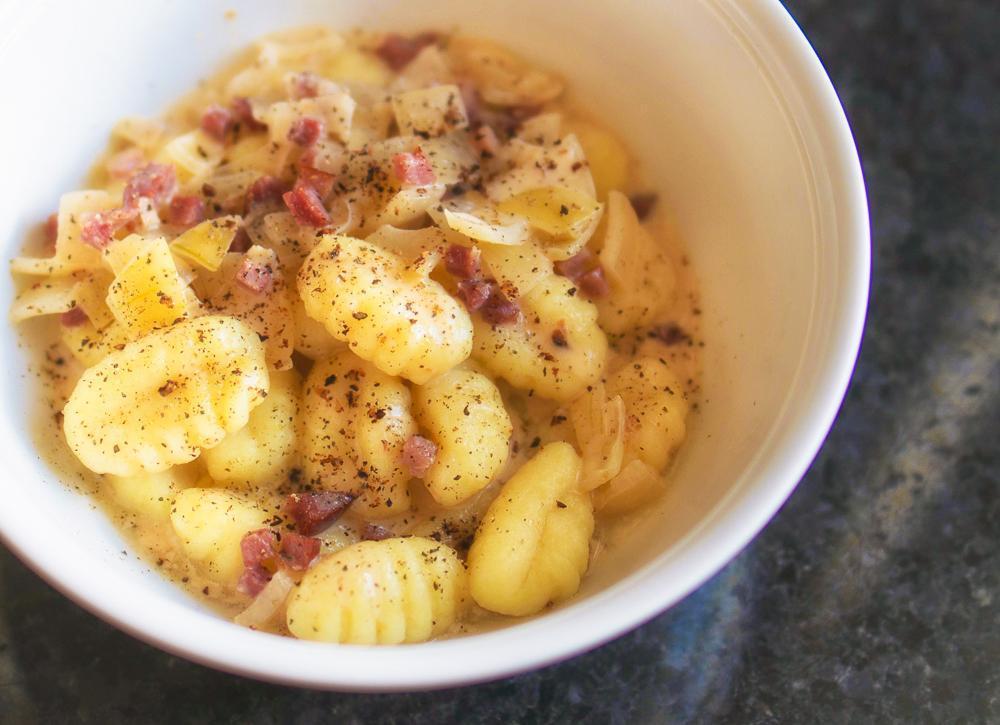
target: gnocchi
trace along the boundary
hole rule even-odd
[[[216,445],[229,433],[240,429],[248,422],[251,411],[264,400],[270,383],[259,339],[245,325],[231,318],[211,316],[189,320],[150,334],[115,351],[84,372],[63,409],[64,432],[71,451],[92,471],[127,476],[143,472],[155,472],[196,459],[203,449]]]
[[[303,396],[302,443],[304,473],[307,480],[316,488],[339,491],[362,497],[357,509],[366,518],[380,518],[407,511],[410,505],[409,475],[400,458],[406,440],[418,430],[411,411],[411,395],[404,383],[356,356],[347,349],[330,358],[315,364],[306,380]]]
[[[409,275],[402,259],[367,242],[346,236],[328,236],[313,249],[298,275],[298,287],[308,315],[322,322],[333,337],[346,342],[355,354],[374,363],[382,371],[420,384],[464,361],[472,350],[472,324],[467,311],[436,282],[422,275]]]
[[[415,389],[413,399],[414,414],[417,422],[437,447],[436,459],[424,476],[424,483],[432,496],[442,506],[451,507],[461,503],[485,488],[496,476],[507,461],[512,425],[499,391],[488,377],[472,370],[456,368]]]
[[[9,321],[22,327],[56,448],[84,478],[135,547],[170,577],[241,626],[320,642],[393,645],[467,633],[509,618],[535,615],[576,595],[590,567],[627,529],[631,514],[670,499],[661,495],[684,464],[670,469],[697,405],[700,347],[697,287],[675,234],[658,224],[670,214],[647,215],[655,203],[623,141],[564,97],[564,81],[489,41],[438,32],[415,35],[307,28],[267,35],[217,76],[205,80],[159,121],[128,117],[115,128],[83,191],[69,192],[10,265],[17,284]]]
[[[445,545],[429,539],[414,537],[360,542],[324,559],[307,573],[289,601],[287,612],[287,626],[296,637],[319,641],[355,644],[394,644],[425,641],[448,630],[461,614],[467,599],[467,574],[455,552]]]
[[[581,462],[573,447],[563,442],[554,442],[541,449],[537,455],[517,471],[501,489],[485,516],[469,552],[470,592],[475,601],[484,608],[507,615],[522,616],[538,613],[548,604],[565,599],[576,592],[588,564],[590,539],[594,528],[594,519],[589,495],[578,488]]]
[[[514,325],[493,325],[479,317],[474,321],[475,337],[474,356],[486,369],[516,386],[557,401],[570,401],[599,379],[603,373],[608,347],[607,338],[597,322],[597,310],[591,302],[576,294],[576,289],[571,281],[561,276],[551,275],[539,282],[530,292],[519,299],[521,315]]]

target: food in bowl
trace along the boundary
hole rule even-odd
[[[65,194],[35,245],[11,263],[23,286],[10,313],[35,352],[58,441],[54,465],[83,464],[80,473],[126,536],[166,574],[243,625],[326,642],[395,644],[473,630],[497,618],[530,616],[574,595],[591,561],[664,486],[697,396],[699,364],[697,290],[679,244],[621,142],[565,96],[562,81],[489,41],[435,33],[407,36],[310,28],[269,36],[178,104],[161,122],[127,117],[117,127],[85,190]]]

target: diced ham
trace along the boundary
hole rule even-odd
[[[412,477],[422,478],[434,463],[437,455],[437,445],[431,441],[419,435],[411,435],[405,440],[401,454],[401,461]]]
[[[637,216],[640,221],[645,220],[653,210],[658,200],[658,195],[655,193],[640,193],[629,196],[629,200]]]
[[[315,189],[321,199],[326,197],[331,192],[335,180],[335,176],[308,165],[300,163],[297,182],[305,184]]]
[[[296,119],[292,124],[288,133],[288,139],[297,145],[304,147],[309,147],[316,143],[325,132],[324,124],[322,120],[311,116],[307,116]]]
[[[351,493],[332,491],[330,492],[304,493],[296,493],[289,495],[285,503],[285,510],[294,522],[298,532],[305,536],[311,536],[323,530],[333,524],[345,511],[355,498]]]
[[[279,549],[278,540],[274,532],[266,528],[249,532],[242,538],[240,546],[244,566],[244,570],[237,585],[237,590],[242,593],[254,596],[260,592],[280,565],[278,554]]]
[[[84,310],[78,306],[74,306],[69,310],[63,313],[60,317],[60,323],[66,327],[79,327],[90,320]]]
[[[396,153],[392,158],[394,173],[399,182],[405,186],[419,186],[434,183],[436,177],[428,160],[421,150],[411,152]]]
[[[237,231],[231,243],[228,252],[234,252],[243,253],[249,250],[252,245],[252,241],[245,229],[241,226]]]
[[[514,323],[519,317],[519,308],[515,303],[506,297],[497,285],[492,285],[490,295],[480,309],[480,313],[485,321],[493,325],[504,325]]]
[[[186,227],[190,227],[205,219],[205,206],[204,201],[201,197],[194,195],[176,195],[170,202],[168,219],[171,224]]]
[[[245,567],[237,583],[236,588],[238,592],[254,597],[264,589],[272,577],[270,573],[263,569]]]
[[[201,118],[201,128],[207,135],[220,142],[225,142],[229,133],[233,127],[234,123],[234,118],[232,113],[227,109],[217,104],[213,104],[206,109]]]
[[[324,205],[320,195],[312,185],[305,183],[299,179],[291,191],[285,193],[282,197],[287,207],[297,222],[303,226],[321,227],[330,223],[330,216]]]
[[[132,222],[139,216],[138,208],[128,208],[120,207],[104,212],[94,212],[83,215],[81,222],[80,236],[83,242],[99,250],[105,249],[112,240],[115,233]]]
[[[106,162],[105,167],[109,175],[115,179],[127,179],[137,170],[146,163],[145,157],[143,151],[138,148],[132,147],[112,155]]]
[[[495,156],[499,150],[500,146],[499,140],[494,130],[489,126],[484,124],[478,127],[473,135],[473,145],[479,151],[480,155],[490,159]]]
[[[236,272],[236,281],[247,289],[258,294],[269,294],[274,288],[274,270],[270,265],[248,258],[244,258]]]
[[[445,266],[448,272],[459,279],[471,279],[480,277],[479,250],[457,244],[451,244],[445,254]]]
[[[594,299],[606,296],[609,292],[609,287],[602,267],[589,250],[585,249],[568,259],[556,262],[554,266],[557,273],[568,278],[573,281],[586,297]]]
[[[173,166],[165,164],[150,163],[135,172],[129,179],[123,192],[123,203],[126,209],[138,209],[139,198],[147,198],[156,206],[166,203],[172,198],[177,189],[177,181]]]
[[[420,52],[424,47],[434,44],[439,40],[439,36],[432,32],[424,32],[415,36],[409,37],[393,33],[387,34],[375,52],[378,56],[388,64],[391,69],[398,72],[407,66]]]
[[[320,77],[314,73],[306,71],[295,74],[288,86],[289,94],[292,100],[297,100],[315,97],[319,94],[320,82]]]
[[[690,343],[691,339],[690,335],[675,323],[665,323],[653,327],[649,334],[649,336],[662,342],[665,346],[670,346],[682,343]]]
[[[394,533],[389,529],[380,525],[372,523],[366,523],[361,533],[361,539],[368,541],[379,541],[394,537]]]
[[[287,185],[279,178],[269,175],[265,175],[256,179],[247,190],[244,206],[247,214],[251,213],[255,208],[280,202],[283,194],[287,191]]]
[[[292,532],[285,532],[281,534],[280,554],[283,562],[286,566],[294,571],[304,571],[319,554],[322,542],[316,538],[305,536]]]
[[[588,249],[583,249],[575,255],[565,260],[555,262],[554,267],[557,273],[570,279],[576,282],[579,277],[593,265],[593,255]]]
[[[609,286],[604,273],[603,267],[599,265],[585,273],[577,279],[577,284],[583,294],[589,298],[594,299],[605,297],[609,292]]]
[[[44,227],[45,235],[45,241],[47,246],[54,251],[58,236],[58,213],[54,212],[47,217]]]
[[[259,121],[254,115],[252,106],[249,100],[245,97],[235,97],[230,104],[230,110],[233,117],[240,127],[249,131],[261,131],[267,128],[266,124]]]
[[[458,286],[458,297],[462,300],[466,307],[470,312],[474,312],[480,309],[488,300],[492,292],[490,283],[480,279],[464,279],[459,281]]]

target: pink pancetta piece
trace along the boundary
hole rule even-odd
[[[269,294],[274,288],[274,269],[268,264],[249,258],[244,258],[236,272],[236,281],[247,289],[258,294]]]
[[[81,221],[80,237],[83,242],[99,250],[105,249],[113,239],[115,233],[135,220],[139,215],[138,208],[130,208],[120,207],[103,212],[94,212],[84,215]]]
[[[325,132],[325,127],[322,120],[311,116],[307,116],[296,119],[292,124],[288,133],[288,139],[297,145],[303,147],[309,147],[316,143]]]
[[[234,117],[231,111],[217,104],[213,104],[206,109],[203,114],[201,120],[201,128],[207,135],[216,140],[225,143],[234,124]]]
[[[305,571],[320,552],[322,542],[317,538],[286,531],[281,534],[280,554],[283,562],[286,566],[294,571]]]
[[[478,278],[481,274],[478,249],[451,243],[445,254],[445,266],[447,271],[458,279],[469,279]]]
[[[294,493],[288,496],[285,503],[285,511],[292,518],[299,533],[306,536],[310,536],[319,532],[333,524],[344,512],[354,500],[355,496],[349,493],[333,491],[310,493]]]
[[[170,223],[177,226],[190,227],[204,220],[205,216],[205,206],[204,201],[201,197],[194,195],[176,195],[170,202],[168,218]]]
[[[401,184],[405,186],[419,186],[434,183],[436,176],[428,160],[421,150],[417,149],[413,152],[404,152],[395,154],[392,158],[394,174]]]
[[[84,310],[77,306],[75,306],[60,315],[60,322],[63,326],[72,328],[81,326],[90,320]]]
[[[377,55],[389,65],[391,69],[397,72],[406,67],[420,52],[423,48],[437,42],[439,38],[438,34],[431,32],[425,32],[410,37],[392,33],[388,34],[375,51]]]
[[[323,204],[322,198],[315,188],[310,184],[305,182],[300,178],[291,191],[285,193],[282,197],[293,218],[300,224],[305,226],[320,227],[330,224],[330,216]]]
[[[422,478],[436,460],[437,448],[435,443],[419,435],[411,435],[405,440],[401,454],[401,461],[412,477]]]
[[[123,192],[123,204],[126,209],[138,209],[139,198],[147,198],[156,206],[169,202],[176,192],[178,184],[174,170],[171,165],[155,163],[150,163],[136,171],[129,179]]]

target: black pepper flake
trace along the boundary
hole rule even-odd
[[[567,508],[567,504],[561,501],[557,500],[556,503],[557,507],[561,509]]]
[[[561,205],[560,206],[559,212],[560,216],[567,216],[569,213],[569,209],[565,204]]]
[[[352,317],[356,320],[363,320],[367,318],[369,314],[362,312],[353,312]]]
[[[162,396],[166,397],[176,390],[178,386],[176,381],[172,380],[167,380],[165,384],[158,388],[158,393]]]

